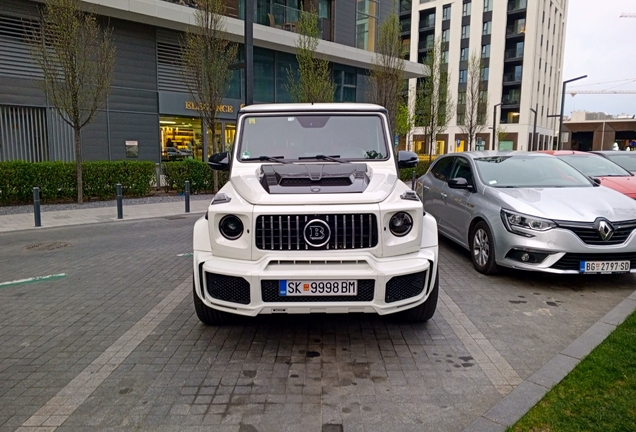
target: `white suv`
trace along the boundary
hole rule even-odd
[[[408,321],[425,321],[433,316],[437,303],[439,279],[437,272],[438,252],[437,226],[434,217],[424,214],[419,198],[399,178],[398,169],[416,166],[418,158],[413,152],[399,152],[396,159],[392,150],[386,110],[380,106],[364,104],[273,104],[248,106],[239,111],[235,141],[231,152],[211,155],[208,163],[212,169],[229,170],[229,180],[215,196],[205,216],[195,223],[193,237],[194,267],[193,305],[200,320],[209,325],[222,324],[232,314],[255,316],[259,314],[357,313],[400,314]]]

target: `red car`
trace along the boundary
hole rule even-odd
[[[608,187],[624,194],[636,200],[636,176],[612,161],[594,153],[568,150],[560,150],[558,151],[543,151],[561,159],[589,177],[596,178],[600,180],[602,186]]]

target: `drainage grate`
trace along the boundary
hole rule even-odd
[[[62,242],[50,242],[48,243],[38,243],[30,245],[24,247],[23,250],[28,251],[46,251],[55,250],[63,248],[70,247],[71,245],[70,243]]]

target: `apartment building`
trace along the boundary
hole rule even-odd
[[[437,145],[432,150],[433,155],[467,150],[467,137],[461,129],[465,107],[462,92],[465,93],[469,59],[474,52],[483,59],[481,74],[482,84],[488,95],[488,124],[477,136],[477,141],[486,149],[530,150],[552,148],[558,135],[559,119],[551,116],[560,114],[562,72],[568,0],[416,0],[410,10],[407,2],[400,3],[400,17],[403,42],[409,46],[409,60],[420,61],[437,40],[442,42],[442,58],[450,75],[450,92],[457,105],[446,132],[436,137]],[[413,130],[412,149],[429,154],[422,128]],[[408,85],[413,93],[417,82],[413,78]],[[496,121],[494,141],[493,146],[493,125]]]
[[[100,21],[112,28],[117,53],[112,87],[105,107],[98,112],[94,121],[82,130],[83,156],[85,160],[115,160],[133,158],[156,161],[171,160],[177,155],[188,155],[204,161],[208,154],[209,129],[214,128],[220,145],[230,145],[234,138],[236,113],[245,99],[245,71],[237,67],[225,99],[217,109],[218,119],[215,125],[206,125],[200,118],[179,72],[180,40],[187,26],[194,24],[195,1],[189,0],[82,0],[82,4],[100,16]],[[394,0],[253,0],[256,6],[254,33],[254,103],[291,102],[286,86],[288,69],[297,67],[295,55],[299,13],[310,8],[318,12],[321,37],[318,51],[329,59],[336,88],[335,100],[342,102],[366,102],[367,74],[373,62],[379,24],[392,11]],[[0,5],[0,161],[15,160],[74,160],[72,130],[56,114],[37,84],[42,75],[30,53],[27,41],[29,33],[38,27],[40,0],[1,0]],[[226,37],[242,45],[244,38],[244,0],[226,0]],[[421,66],[407,61],[406,77],[421,76]]]

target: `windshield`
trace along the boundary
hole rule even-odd
[[[573,154],[571,155],[559,155],[558,157],[574,167],[586,175],[594,177],[621,176],[631,176],[630,173],[615,163],[601,156],[593,155],[587,155]]]
[[[245,116],[242,122],[242,131],[237,154],[239,160],[248,160],[265,156],[285,159],[309,161],[319,155],[348,160],[388,159],[388,150],[381,117],[377,115],[339,115],[318,114],[294,116],[287,115]],[[316,160],[330,160],[323,158],[316,158]]]
[[[618,164],[624,168],[630,171],[636,171],[636,154],[623,154],[617,155],[611,154],[613,155],[608,155],[609,159]]]
[[[571,166],[555,157],[523,156],[505,156],[477,158],[475,162],[482,182],[493,187],[547,188],[552,187],[594,187],[588,178]]]

